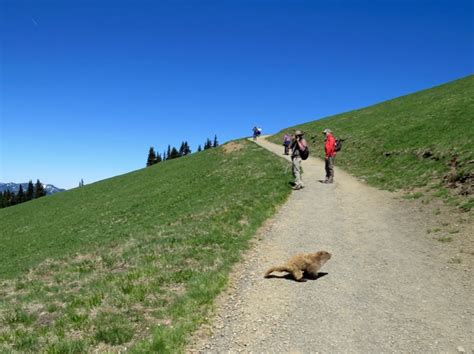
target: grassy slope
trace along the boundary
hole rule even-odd
[[[257,229],[288,196],[286,183],[289,178],[285,162],[251,143],[243,141],[237,143],[239,150],[224,154],[223,148],[209,150],[183,158],[169,161],[141,170],[66,192],[1,210],[2,230],[0,238],[0,304],[0,349],[24,351],[114,351],[125,345],[137,351],[175,351],[182,347],[188,334],[202,321],[213,299],[225,284],[228,271]]]
[[[277,143],[281,143],[284,132],[298,128],[305,131],[307,139],[312,146],[313,154],[323,157],[323,136],[320,132],[325,128],[333,129],[336,136],[346,139],[342,151],[338,155],[336,161],[342,168],[376,186],[389,190],[425,187],[434,188],[437,195],[451,198],[456,204],[460,204],[467,209],[472,208],[473,196],[453,196],[454,193],[448,193],[443,178],[451,172],[450,160],[457,155],[457,166],[453,177],[460,179],[470,176],[472,182],[474,175],[474,137],[474,75],[437,87],[398,98],[365,108],[333,116],[282,130],[271,139]]]

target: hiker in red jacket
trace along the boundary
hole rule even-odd
[[[334,163],[334,157],[336,156],[336,152],[335,148],[336,142],[331,130],[329,129],[323,129],[323,133],[325,136],[325,164],[326,178],[324,183],[333,183],[334,179],[334,171],[333,167]]]

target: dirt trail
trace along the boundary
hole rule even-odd
[[[428,221],[408,207],[406,202],[394,198],[392,194],[369,187],[336,168],[334,184],[328,185],[318,182],[324,175],[324,162],[318,159],[311,158],[303,162],[305,189],[294,192],[277,214],[263,229],[256,247],[246,255],[246,259],[235,273],[228,292],[219,301],[216,317],[209,329],[210,335],[195,341],[188,351],[213,352],[358,352],[362,353],[389,352],[472,352],[474,347],[474,291],[471,265],[451,263],[446,258],[446,245],[427,237],[426,230]],[[263,279],[263,273],[268,267],[280,263],[295,253],[328,250],[334,257],[320,270],[327,274],[315,280],[300,283],[284,278]],[[282,155],[282,147],[259,138],[258,144],[276,153]]]

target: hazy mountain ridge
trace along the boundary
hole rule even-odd
[[[28,187],[28,183],[16,183],[12,182],[6,183],[1,183],[0,181],[0,193],[2,193],[5,191],[9,190],[9,191],[14,193],[18,193],[21,184],[25,193]],[[59,188],[53,185],[49,184],[43,184],[43,186],[47,195],[48,195],[60,192],[65,191],[65,189]]]

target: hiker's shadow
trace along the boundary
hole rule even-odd
[[[329,274],[325,272],[317,272],[319,273],[315,276],[307,273],[304,273],[302,280],[299,282],[305,282],[309,280],[316,280],[325,276]],[[271,274],[267,276],[268,279],[272,278],[276,278],[294,281],[296,281],[291,274],[279,275],[278,275]]]

